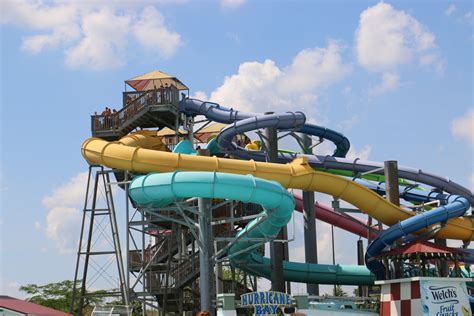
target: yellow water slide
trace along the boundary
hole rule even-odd
[[[100,164],[112,168],[140,173],[159,172],[172,172],[176,170],[187,171],[203,171],[220,172],[236,174],[250,174],[256,177],[279,182],[283,187],[324,193],[345,201],[355,206],[365,213],[389,226],[417,214],[416,213],[403,209],[391,203],[372,191],[359,184],[342,177],[323,172],[315,171],[307,164],[307,160],[299,157],[289,164],[281,164],[212,157],[198,156],[166,152],[161,140],[152,132],[140,132],[123,137],[119,142],[109,142],[99,138],[91,138],[85,141],[82,146],[82,156],[91,164]],[[474,219],[470,217],[451,218],[444,227],[437,232],[436,236],[441,238],[462,240],[466,241],[474,240]]]

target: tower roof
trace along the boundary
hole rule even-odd
[[[178,90],[188,90],[188,87],[182,83],[179,79],[173,76],[158,70],[155,70],[139,76],[134,77],[124,82],[137,91],[143,91],[155,89],[161,87],[159,86],[171,85],[175,86]]]

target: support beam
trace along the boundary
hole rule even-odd
[[[398,171],[398,166],[397,161],[384,161],[384,171],[386,186],[386,192],[387,200],[396,205],[400,207],[399,196]]]
[[[274,291],[285,292],[285,284],[283,276],[283,263],[285,250],[284,249],[283,244],[275,242],[270,242],[270,251],[272,270],[271,276],[272,290]],[[278,162],[278,143],[277,132],[276,128],[265,128],[264,134],[265,146],[267,150],[267,162]],[[286,230],[286,226],[281,229],[276,239],[283,239],[284,237],[283,229]],[[265,114],[272,114],[272,112],[268,112],[270,113]]]
[[[125,260],[126,282],[127,296],[130,297],[130,265],[129,267],[130,261],[130,241],[129,234],[131,234],[130,229],[130,219],[129,198],[128,193],[129,185],[128,180],[129,182],[129,175],[128,171],[124,171],[124,192],[125,202],[126,224],[126,247]],[[146,306],[143,304],[142,309]]]
[[[186,121],[185,123],[188,129],[188,140],[192,143],[190,144],[194,144],[194,134],[193,130],[194,126],[194,118],[190,116],[186,116]]]
[[[334,229],[334,225],[331,225],[331,232],[332,250],[332,264],[335,265],[335,244]],[[333,295],[336,296],[336,291],[337,287],[336,284],[334,284]]]
[[[384,171],[386,191],[386,199],[395,205],[400,206],[399,195],[398,171],[397,161],[384,161]],[[402,267],[399,265],[399,261],[394,260],[396,278],[399,277],[399,273]],[[397,245],[401,245],[400,238],[396,242]]]
[[[212,301],[215,296],[214,284],[213,277],[214,275],[212,258],[213,254],[213,247],[212,224],[211,226],[212,218],[211,199],[205,198],[198,198],[199,218],[199,237],[202,247],[200,247],[199,255],[200,263],[200,297],[201,311],[208,311],[212,314],[215,314],[213,310]],[[206,150],[199,150],[198,154],[208,156],[209,152]]]
[[[305,259],[306,263],[318,264],[317,249],[317,241],[316,230],[315,213],[314,209],[315,199],[314,192],[307,191],[303,191],[303,206],[304,228]],[[312,148],[311,150],[312,141],[310,137],[305,134],[301,134],[303,146],[304,146],[303,150],[305,154],[312,154]],[[307,293],[310,295],[319,295],[319,285],[307,283]]]
[[[438,266],[440,276],[445,277],[447,277],[449,273],[448,259],[441,259],[439,263],[439,268]],[[439,238],[435,238],[434,240],[435,244],[445,247],[447,247],[447,243],[446,239]]]
[[[223,269],[222,262],[218,262],[215,266],[215,277],[216,285],[215,283],[216,291],[216,295],[218,296],[223,293],[224,293],[223,274]],[[227,204],[226,206],[225,204],[226,210],[226,218],[231,218],[232,216],[231,212],[232,213],[233,211],[231,205]],[[215,239],[215,254],[218,254],[223,247],[222,248],[222,243],[221,243]],[[232,225],[233,227],[233,222]]]
[[[362,238],[357,241],[357,261],[358,265],[364,266],[365,265],[364,254],[364,246]],[[363,297],[368,297],[368,287],[366,286],[359,286],[358,289],[358,296]]]
[[[120,289],[122,293],[122,301],[124,305],[129,306],[129,299],[128,292],[129,292],[126,281],[124,267],[123,263],[122,250],[120,242],[119,233],[116,216],[114,201],[112,194],[112,189],[110,185],[110,177],[108,172],[103,179],[103,183],[106,193],[107,203],[110,210],[110,221],[111,229],[116,257],[118,273],[119,275]]]

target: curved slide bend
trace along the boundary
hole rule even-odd
[[[379,261],[376,258],[387,245],[391,245],[396,239],[429,227],[434,224],[447,222],[451,218],[462,216],[470,206],[469,202],[466,198],[454,195],[447,197],[448,204],[427,212],[419,214],[408,219],[404,220],[397,224],[380,233],[378,238],[373,241],[369,246],[366,252],[365,259],[366,265],[377,277],[377,279],[385,279],[385,269],[383,264]]]
[[[368,236],[368,231],[365,223],[356,219],[357,218],[350,219],[337,212],[328,206],[315,201],[314,206],[315,218],[362,237],[367,238]],[[176,145],[173,150],[173,153],[188,154],[196,155],[196,152],[189,140],[183,140]],[[294,192],[293,197],[295,200],[295,210],[301,213],[303,212],[303,204],[302,197]],[[372,238],[375,238],[378,234],[372,233]],[[374,225],[373,229],[378,230]]]
[[[338,176],[313,170],[304,157],[295,159],[292,163],[284,164],[268,163],[212,157],[186,155],[146,149],[149,142],[150,135],[134,135],[132,140],[129,135],[121,139],[121,143],[115,142],[110,142],[97,138],[91,138],[85,141],[82,146],[82,155],[90,164],[100,164],[113,168],[141,173],[158,172],[172,172],[176,170],[189,171],[211,171],[238,174],[250,174],[256,177],[279,182],[284,187],[324,193],[349,202],[367,214],[389,226],[393,225],[416,214],[401,208],[389,202],[370,190],[359,184]],[[444,228],[440,229],[437,235],[440,238],[456,239],[469,241],[474,239],[474,219],[470,217],[463,217],[450,219]],[[155,136],[155,141],[159,140]]]
[[[243,230],[239,231],[233,244],[229,249],[228,253],[232,264],[255,275],[270,278],[271,272],[269,259],[250,251],[260,245],[255,239],[267,238],[271,239],[275,238],[281,228],[289,222],[295,205],[293,198],[290,193],[277,182],[260,179],[250,175],[242,175],[214,172],[184,172],[177,171],[170,173],[149,174],[145,176],[136,177],[131,183],[129,191],[130,196],[140,207],[163,207],[180,198],[197,197],[239,200],[248,203],[260,204],[265,210],[261,215],[249,223]],[[284,261],[283,270],[285,280],[310,283],[329,284],[365,285],[373,284],[374,276],[363,266],[341,265],[305,264]]]
[[[180,111],[190,115],[203,115],[207,118],[213,121],[226,124],[230,124],[247,119],[251,122],[268,124],[268,127],[275,127],[284,130],[297,130],[299,132],[329,140],[336,146],[333,156],[338,157],[345,157],[350,147],[350,143],[348,139],[340,133],[330,129],[307,123],[305,123],[305,115],[301,112],[289,112],[277,114],[247,113],[235,110],[220,105],[216,103],[209,102],[205,102],[195,99],[188,98],[180,102]]]
[[[377,256],[389,245],[399,238],[408,236],[408,235],[437,223],[443,223],[447,221],[451,218],[462,216],[470,207],[469,200],[464,197],[453,195],[448,195],[437,192],[431,192],[415,189],[409,189],[404,191],[400,190],[400,196],[407,200],[416,201],[425,203],[435,200],[439,201],[443,206],[427,212],[421,213],[392,226],[386,230],[381,232],[377,238],[369,245],[365,256],[366,266],[376,275],[379,280],[385,278],[385,268],[383,264],[377,260]],[[371,190],[383,194],[387,193],[384,185],[377,185],[368,186]]]
[[[259,178],[276,181],[285,187],[326,193],[342,199],[356,206],[384,222],[394,224],[402,218],[409,218],[412,213],[401,209],[383,199],[375,193],[356,183],[335,175],[314,171],[302,157],[289,164],[278,164],[199,156],[186,155],[146,149],[152,147],[159,147],[156,143],[161,143],[157,138],[144,133],[131,135],[123,138],[118,142],[109,142],[96,138],[92,138],[85,141],[82,147],[82,154],[87,161],[92,164],[99,164],[118,169],[144,173],[155,171],[160,172],[171,172],[176,170],[191,171],[195,170],[200,171],[222,172],[234,174],[251,174]],[[360,279],[356,277],[369,271],[360,266],[352,267],[287,263],[283,265],[286,272],[285,277],[296,282],[306,282],[310,279],[317,283],[360,284],[368,282],[368,278]],[[439,236],[446,238],[453,238],[465,240],[472,240],[474,236],[473,222],[457,219],[453,219],[440,231]],[[236,264],[240,263],[239,259],[245,261],[247,266],[251,266],[250,262],[267,264],[266,259],[249,253],[246,258],[236,257]],[[260,269],[251,272],[267,277],[271,274],[268,269]]]
[[[301,125],[301,121],[295,122],[293,126],[287,124],[294,116],[303,115],[299,112],[268,115],[253,113],[245,113],[224,107],[219,104],[192,99],[186,99],[180,102],[180,110],[189,115],[203,115],[211,120],[232,125],[223,130],[216,139],[220,147],[225,151],[230,152],[241,159],[265,161],[266,157],[263,152],[249,151],[232,142],[233,136],[261,128],[274,127],[281,129],[297,129],[301,126],[298,132],[304,133],[330,140],[337,146],[333,156],[307,155],[297,155],[307,157],[310,165],[315,168],[332,169],[348,171],[360,173],[383,168],[383,163],[354,159],[339,158],[345,156],[350,145],[346,137],[335,131],[310,124]],[[419,182],[453,194],[465,196],[474,206],[474,192],[454,182],[448,178],[440,176],[418,169],[398,165],[398,171],[400,178]],[[293,153],[279,153],[279,162],[284,163],[290,162],[297,156]],[[383,174],[383,170],[377,170],[374,174]]]

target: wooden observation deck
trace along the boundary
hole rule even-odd
[[[116,112],[110,113],[105,113],[91,116],[91,126],[92,136],[102,138],[110,141],[119,139],[135,129],[140,128],[162,128],[166,127],[176,130],[179,123],[179,107],[180,91],[189,89],[176,78],[160,71],[154,71],[128,80],[124,82],[136,90],[129,92],[123,92],[123,104],[121,109]]]

